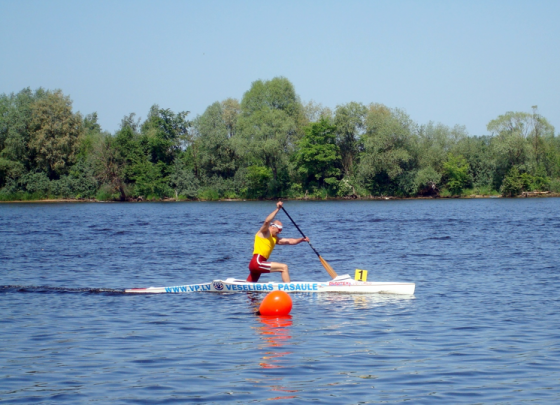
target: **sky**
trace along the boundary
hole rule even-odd
[[[101,128],[112,133],[118,130],[123,117],[131,112],[144,119],[153,103],[176,112],[190,111],[189,119],[201,114],[213,103],[229,98],[241,99],[254,81],[282,76],[290,80],[303,103],[314,101],[332,109],[349,102],[378,103],[403,110],[418,124],[436,123],[465,126],[470,135],[484,135],[489,121],[508,111],[532,112],[532,105],[560,131],[560,1],[478,0],[386,0],[328,0],[192,1],[182,0],[134,1],[0,0],[0,94],[16,93],[25,88],[60,89],[73,100],[73,109],[85,114],[97,112]]]

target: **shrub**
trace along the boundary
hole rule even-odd
[[[548,190],[555,193],[560,193],[560,179],[552,179],[549,184],[549,186]]]
[[[501,186],[500,191],[504,197],[510,197],[518,195],[522,192],[524,186],[524,182],[521,176],[517,167],[513,167],[510,171],[505,177],[503,181]]]
[[[448,157],[448,161],[443,164],[443,168],[446,180],[447,180],[447,188],[452,194],[456,195],[461,194],[462,189],[469,185],[472,180],[470,173],[469,174],[470,167],[466,159],[462,156],[455,156],[451,154]]]
[[[262,166],[251,166],[247,168],[247,174],[246,176],[248,184],[248,190],[247,190],[249,198],[262,198],[266,197],[268,190],[268,185],[272,178],[272,172],[270,168]]]
[[[208,201],[215,201],[220,199],[220,197],[219,193],[216,189],[212,188],[204,188],[200,190],[198,194],[198,198],[201,200]]]
[[[22,182],[25,186],[25,189],[28,193],[43,197],[43,198],[47,196],[49,192],[50,188],[50,180],[45,172],[39,172],[35,173],[28,173],[22,177]]]
[[[290,188],[288,192],[288,197],[291,198],[300,198],[304,196],[303,188],[301,184],[299,183],[293,183]]]
[[[67,176],[61,176],[60,180],[54,180],[50,182],[50,194],[57,197],[65,198],[74,197],[73,187],[74,185],[72,179]]]
[[[340,197],[344,197],[349,195],[354,194],[354,189],[350,181],[351,180],[346,177],[345,177],[338,182],[337,187],[337,196]]]
[[[501,191],[503,196],[512,196],[521,194],[524,191],[528,191],[539,190],[537,191],[548,190],[550,187],[550,179],[545,176],[533,176],[528,173],[520,173],[518,167],[513,167],[505,177],[502,184]]]
[[[467,195],[465,196],[472,195],[497,195],[500,193],[499,192],[495,190],[489,185],[485,185],[481,186],[476,186],[471,189],[467,189],[463,191],[463,195]]]
[[[110,185],[106,184],[103,184],[99,189],[96,194],[95,198],[100,201],[114,201],[118,199],[118,194],[114,193],[114,187]]]

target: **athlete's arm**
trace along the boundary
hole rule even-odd
[[[276,244],[281,245],[296,245],[303,242],[309,242],[309,237],[304,237],[306,238],[279,238],[276,243]]]
[[[274,219],[276,215],[282,207],[283,203],[280,201],[276,203],[277,207],[272,213],[267,216],[264,222],[259,231],[262,235],[262,236],[267,237],[269,230],[270,224]]]

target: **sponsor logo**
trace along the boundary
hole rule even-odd
[[[225,286],[228,292],[229,291],[273,291],[274,288],[272,284],[255,283],[253,284],[226,284]]]
[[[276,290],[287,291],[299,291],[303,292],[312,291],[318,291],[319,287],[325,286],[325,283],[280,283],[276,284],[270,283],[259,283],[231,284],[223,283],[219,281],[216,281],[211,284],[185,285],[185,286],[168,287],[164,288],[167,293],[180,293],[191,292],[212,291],[212,287],[217,291],[251,291],[264,292]]]
[[[278,285],[278,290],[285,291],[317,291],[318,289],[318,283],[281,283],[279,284]]]
[[[275,290],[288,291],[318,291],[318,283],[281,283],[277,284],[251,283],[245,284],[225,284],[226,291],[271,291]]]
[[[329,282],[328,285],[331,286],[349,286],[353,284],[349,282],[342,282],[338,281],[340,282]]]
[[[190,285],[182,286],[170,287],[166,287],[165,290],[168,293],[174,293],[193,292],[204,291],[208,291],[212,290],[210,284],[201,284],[197,285]]]

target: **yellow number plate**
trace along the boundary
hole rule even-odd
[[[367,281],[367,270],[357,269],[356,268],[355,275],[355,280],[362,281]]]

